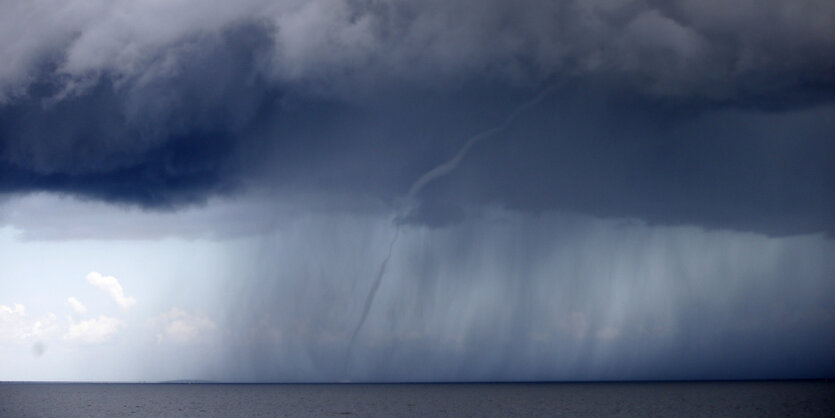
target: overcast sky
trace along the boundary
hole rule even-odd
[[[835,5],[832,1],[432,0],[195,1],[0,0],[0,356],[0,380],[95,380],[358,381],[684,379],[833,377],[835,373],[835,74]]]

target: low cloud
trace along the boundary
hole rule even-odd
[[[205,316],[186,312],[173,307],[169,312],[159,317],[157,321],[162,326],[162,331],[156,335],[157,342],[160,343],[167,341],[183,344],[192,343],[216,329],[216,325],[212,320]]]
[[[123,309],[128,309],[135,305],[136,301],[133,297],[126,297],[121,285],[115,277],[109,276],[104,276],[96,272],[91,272],[86,277],[88,282],[101,290],[109,294],[114,301]]]
[[[85,313],[87,310],[86,306],[82,304],[79,300],[74,297],[70,297],[67,299],[67,303],[69,306],[73,311],[74,312],[78,314]]]
[[[126,324],[121,320],[113,317],[103,316],[97,318],[78,322],[71,322],[66,333],[63,337],[68,340],[89,344],[103,343],[111,339]]]
[[[32,318],[27,314],[25,306],[22,304],[16,303],[11,306],[4,305],[0,305],[0,342],[25,343],[47,337],[54,333],[58,328],[56,316],[52,313],[48,313],[38,318]]]
[[[25,307],[23,304],[15,303],[11,307],[4,305],[0,305],[0,317],[4,322],[14,317],[20,317],[25,315]]]

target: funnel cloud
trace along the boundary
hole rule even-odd
[[[461,162],[472,147],[478,142],[506,128],[526,109],[537,104],[545,97],[549,89],[546,89],[533,99],[525,103],[515,110],[499,125],[477,134],[468,139],[462,148],[457,152],[453,158],[437,166],[418,178],[409,190],[406,199],[407,204],[414,201],[416,195],[428,184],[450,174]],[[352,334],[349,346],[349,355],[357,337],[364,324],[379,287],[385,274],[385,270],[400,233],[399,225],[395,230],[387,255],[382,262],[365,302],[362,314],[356,328]]]

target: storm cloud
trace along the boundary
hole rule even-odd
[[[487,203],[530,211],[555,210],[787,234],[833,230],[833,94],[835,67],[835,8],[828,2],[685,2],[613,1],[573,2],[403,2],[399,1],[281,2],[247,1],[232,6],[220,3],[67,1],[63,2],[3,2],[0,77],[0,188],[5,192],[55,191],[151,208],[176,208],[258,185],[327,196],[340,192],[391,202],[406,195],[409,186],[423,173],[454,155],[471,135],[497,125],[518,106],[548,88],[554,93],[495,138],[476,147],[457,173],[421,194],[422,205],[409,221],[438,226],[460,219],[463,212]]]

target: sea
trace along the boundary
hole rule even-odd
[[[797,417],[835,417],[835,380],[811,381],[572,383],[476,383],[404,384],[243,384],[195,383],[0,383],[0,417],[110,417],[114,416],[169,417],[186,416],[227,417],[442,417],[446,416],[467,417],[597,417],[612,416],[635,417],[707,417],[714,416]]]

